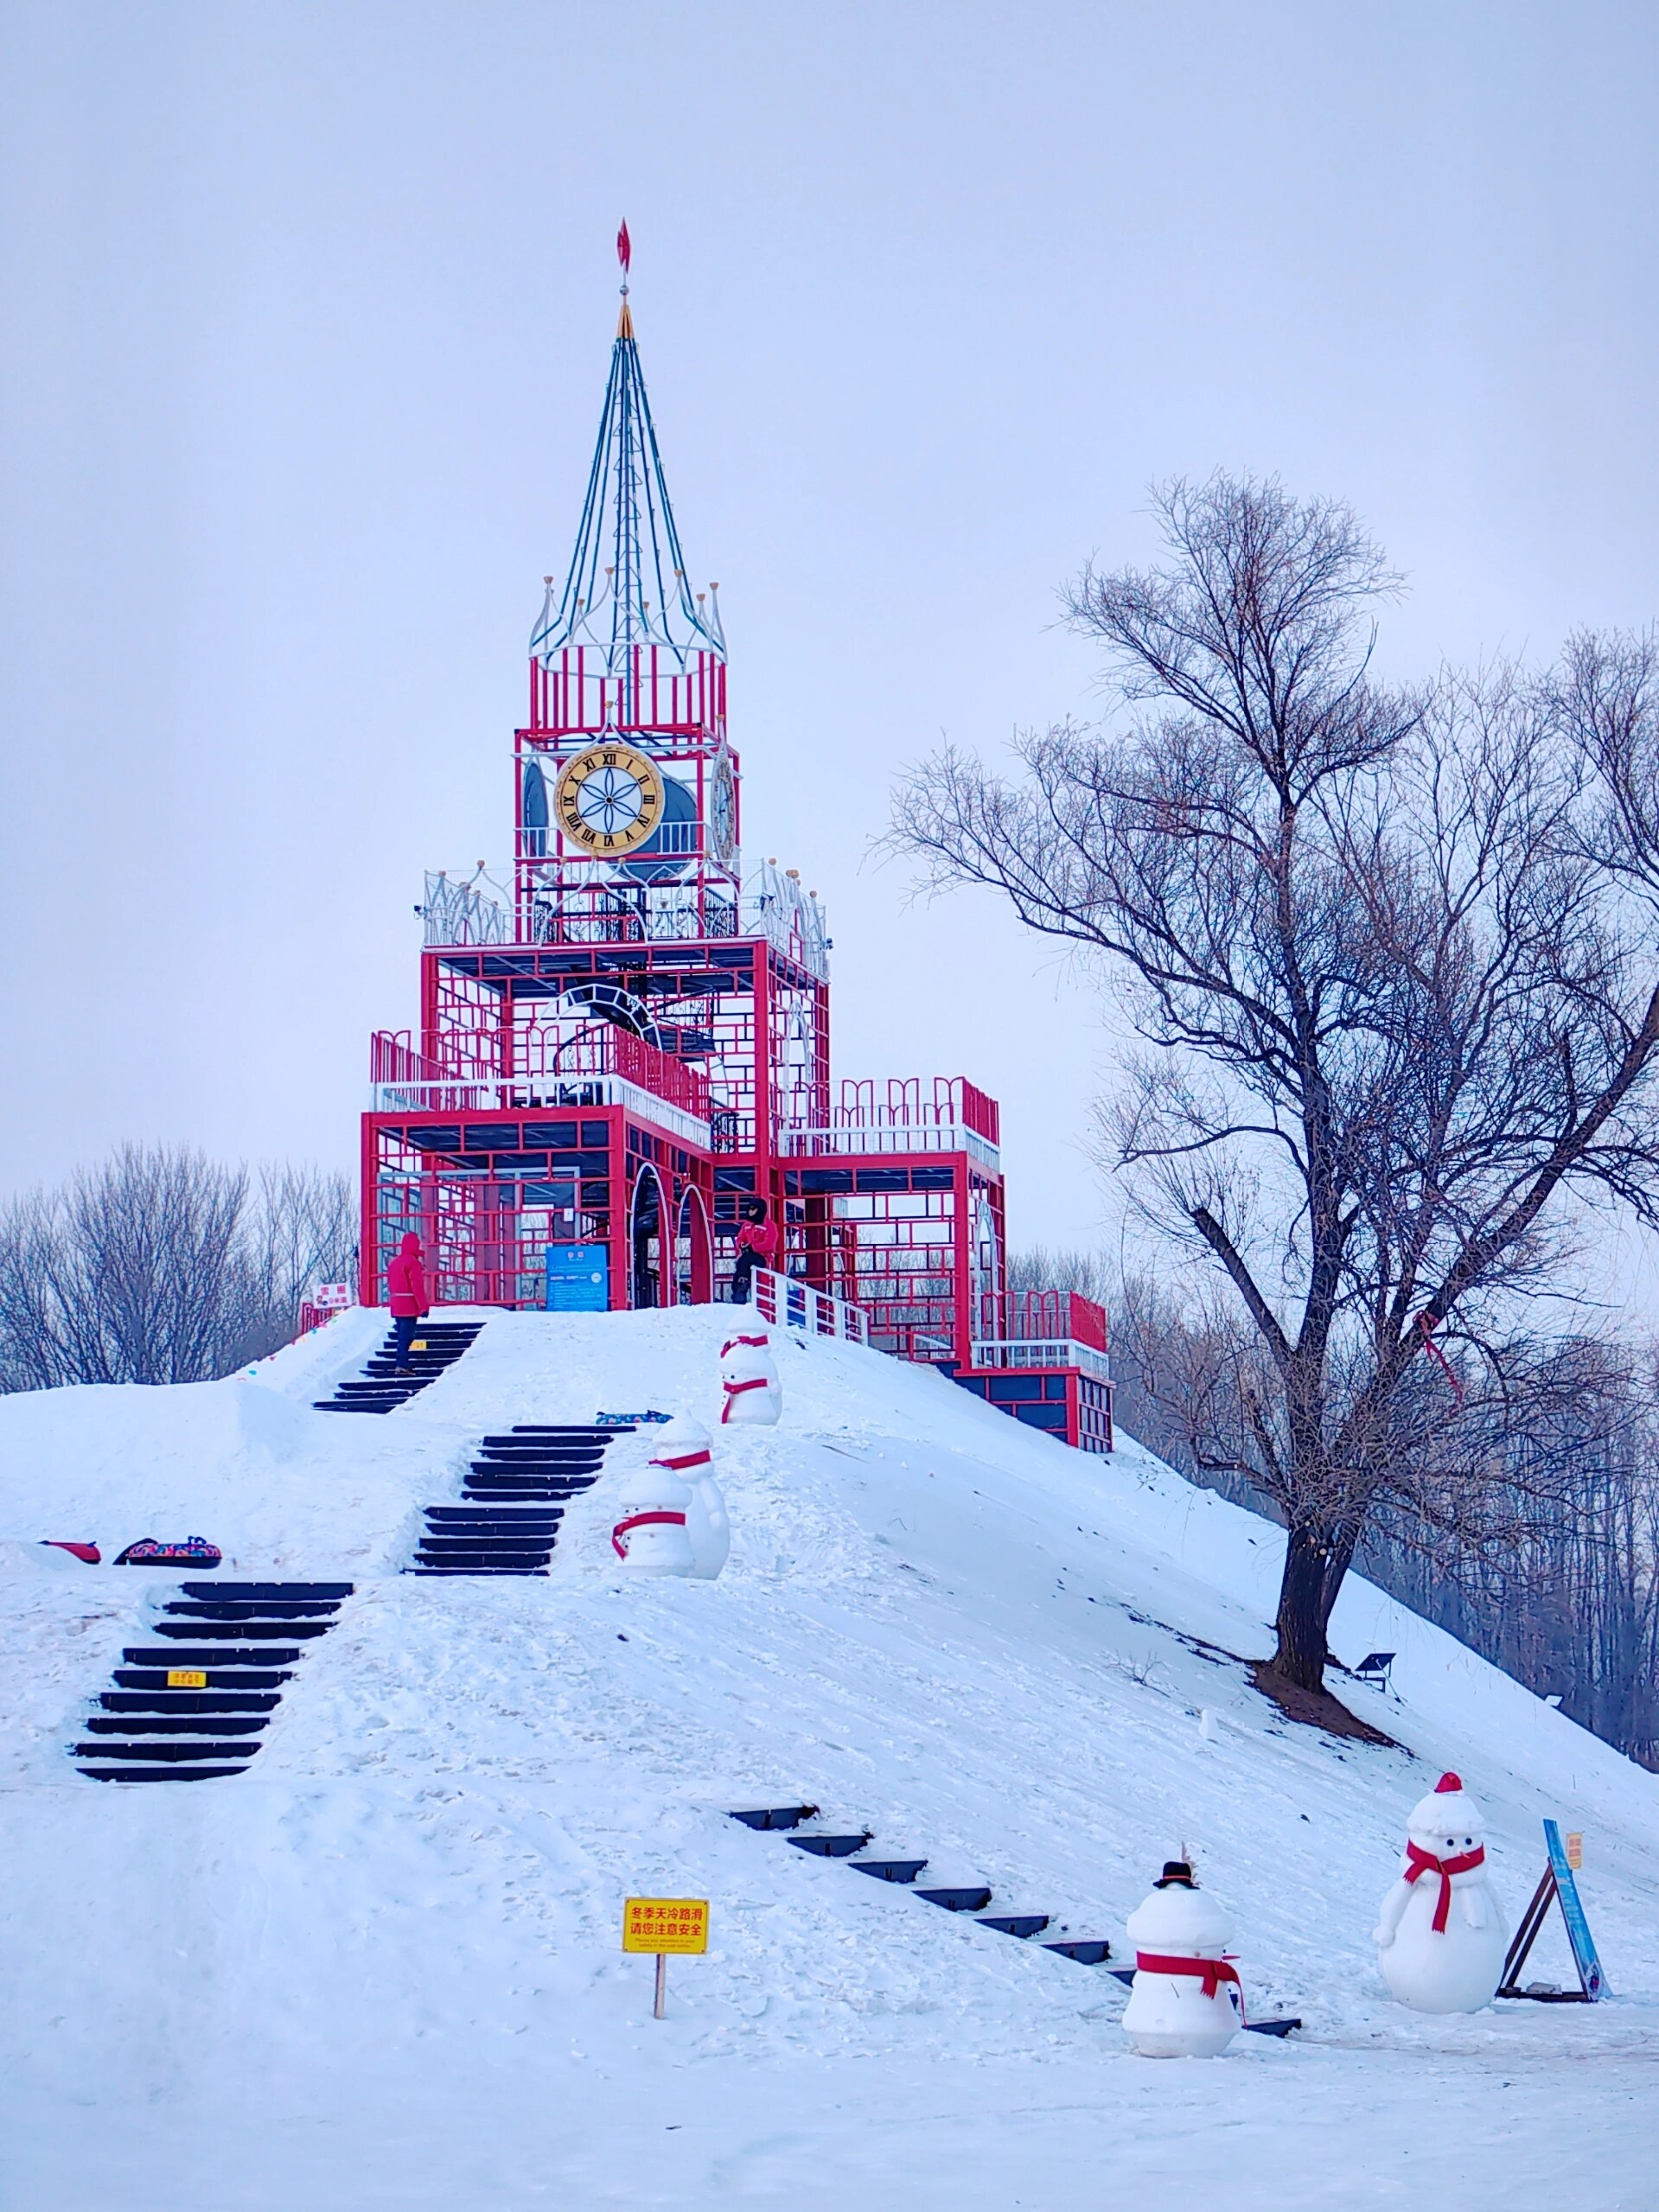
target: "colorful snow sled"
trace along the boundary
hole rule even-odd
[[[179,1542],[164,1543],[148,1538],[129,1545],[118,1555],[114,1564],[162,1567],[180,1567],[194,1571],[210,1571],[221,1565],[222,1551],[197,1535]]]
[[[86,1564],[101,1564],[101,1553],[96,1542],[83,1542],[64,1539],[40,1539],[45,1546],[63,1550]]]

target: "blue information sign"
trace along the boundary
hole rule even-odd
[[[1592,2003],[1610,1994],[1557,1822],[1547,1818],[1543,1822],[1550,1866],[1585,1996]]]

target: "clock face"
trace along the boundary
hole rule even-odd
[[[713,856],[722,865],[731,865],[736,854],[736,800],[734,773],[730,755],[722,749],[717,759],[711,786],[710,807],[711,840]]]
[[[554,808],[560,832],[566,842],[595,855],[627,855],[655,834],[663,819],[664,786],[660,772],[647,755],[623,744],[597,744],[565,764],[555,787]]]

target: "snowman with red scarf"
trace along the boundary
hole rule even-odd
[[[1136,1971],[1121,2024],[1132,2048],[1146,2057],[1204,2057],[1218,2056],[1227,2048],[1244,2020],[1242,1992],[1236,1969],[1226,1948],[1231,1925],[1212,1898],[1200,1890],[1188,1858],[1166,1862],[1152,1893],[1127,1919],[1126,1929],[1136,1953]]]
[[[1432,2015],[1477,2011],[1492,2002],[1503,1972],[1509,1941],[1507,1924],[1488,1876],[1484,1845],[1484,1815],[1455,1773],[1446,1773],[1410,1813],[1402,1871],[1384,1898],[1375,1935],[1381,1974],[1397,2001]]]

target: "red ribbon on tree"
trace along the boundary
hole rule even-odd
[[[1406,1846],[1407,1866],[1402,1879],[1413,1885],[1424,1873],[1433,1872],[1439,1876],[1439,1890],[1432,1924],[1434,1932],[1446,1933],[1452,1895],[1452,1876],[1468,1871],[1485,1863],[1484,1846],[1477,1846],[1471,1852],[1442,1859],[1408,1839]]]
[[[1443,1371],[1459,1406],[1463,1403],[1464,1395],[1464,1387],[1456,1372],[1432,1336],[1435,1323],[1427,1311],[1424,1310],[1417,1316],[1417,1323],[1422,1334],[1425,1347]]]
[[[1234,1965],[1228,1958],[1216,1960],[1136,1952],[1136,1971],[1201,1979],[1203,1996],[1213,1999],[1222,1983],[1229,1983],[1239,1990],[1239,2009],[1241,2019],[1245,2018],[1241,1983]]]

